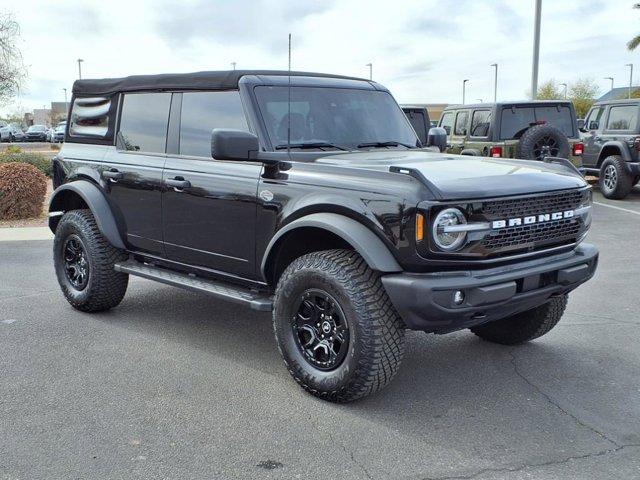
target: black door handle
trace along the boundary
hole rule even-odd
[[[115,181],[119,180],[123,178],[123,173],[115,169],[111,169],[113,170],[104,171],[102,172],[102,176],[113,181]]]
[[[177,190],[182,190],[186,188],[190,188],[192,186],[191,185],[190,181],[183,179],[185,178],[180,177],[176,177],[172,179],[167,179],[165,180],[165,184],[170,187],[172,187]]]

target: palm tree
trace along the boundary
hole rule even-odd
[[[627,44],[628,49],[631,50],[635,50],[640,44],[640,34],[634,36]],[[634,9],[640,9],[640,3],[635,3],[633,6]]]

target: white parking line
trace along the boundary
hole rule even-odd
[[[640,216],[640,212],[620,207],[608,204],[597,202],[593,202],[593,204],[601,206],[603,206],[622,211]]]

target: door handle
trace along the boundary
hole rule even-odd
[[[192,187],[190,181],[186,180],[182,177],[176,177],[172,179],[167,179],[165,180],[165,184],[170,187],[173,187],[176,191],[180,191],[184,189]]]
[[[107,171],[103,171],[102,174],[103,177],[115,182],[123,178],[123,173],[115,169],[112,169]]]

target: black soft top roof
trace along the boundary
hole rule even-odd
[[[229,71],[207,71],[188,73],[160,74],[152,75],[137,75],[120,78],[90,79],[76,80],[73,85],[73,93],[77,95],[102,95],[126,91],[187,89],[198,90],[214,90],[237,89],[240,78],[247,75],[284,76],[288,75],[289,71],[265,70],[233,70]],[[292,71],[290,76],[301,76],[331,78],[368,81],[360,78],[328,74]]]

